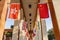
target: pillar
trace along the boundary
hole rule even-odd
[[[60,33],[60,18],[59,20],[60,16],[60,10],[59,12],[60,8],[60,7],[59,3],[60,5],[60,0],[56,1],[58,0],[52,0],[54,6],[55,12],[56,17],[59,28],[58,26],[59,30]]]
[[[53,27],[55,38],[55,40],[60,40],[60,35],[59,30],[60,32],[60,27],[59,16],[60,18],[59,13],[60,15],[59,10],[60,10],[59,7],[60,7],[59,4],[59,0],[58,1],[56,0],[48,0],[48,3],[51,15]]]
[[[32,40],[32,36],[34,25],[34,23],[36,19],[37,7],[38,0],[28,0],[30,1],[27,0],[23,1],[25,0],[21,0],[22,5],[24,10],[23,9],[25,16],[26,20],[28,25],[27,24],[28,30],[31,38]]]
[[[1,12],[0,23],[0,40],[2,40],[4,31],[5,26],[4,28],[5,25],[7,12],[7,1],[3,0],[0,1],[1,2],[2,2],[0,6],[1,7],[4,5],[2,11]],[[5,3],[3,4],[2,4],[2,3]]]

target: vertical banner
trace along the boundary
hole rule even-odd
[[[45,4],[38,4],[39,11],[40,15],[40,18],[48,18],[49,16],[48,12],[48,8],[47,3],[43,3]]]
[[[20,8],[20,4],[18,3],[14,3],[10,4],[10,11],[9,18],[14,19],[18,19],[18,15]]]

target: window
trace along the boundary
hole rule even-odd
[[[29,8],[31,8],[31,4],[29,4]]]
[[[31,13],[28,15],[31,16]]]
[[[31,19],[30,20],[31,22]]]
[[[31,23],[30,22],[30,24],[31,24]]]

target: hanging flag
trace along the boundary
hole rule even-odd
[[[40,18],[48,18],[49,16],[48,12],[48,8],[47,3],[43,4],[38,4],[39,11],[40,15]]]
[[[10,6],[10,11],[9,18],[14,19],[18,19],[18,13],[20,9],[20,4],[18,3],[12,3]]]

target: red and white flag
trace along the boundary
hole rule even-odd
[[[40,18],[48,18],[49,17],[48,8],[47,3],[43,4],[38,4],[39,11],[40,15]]]
[[[9,18],[14,19],[18,19],[18,13],[20,9],[20,4],[13,3],[11,4],[10,5],[10,11]]]

